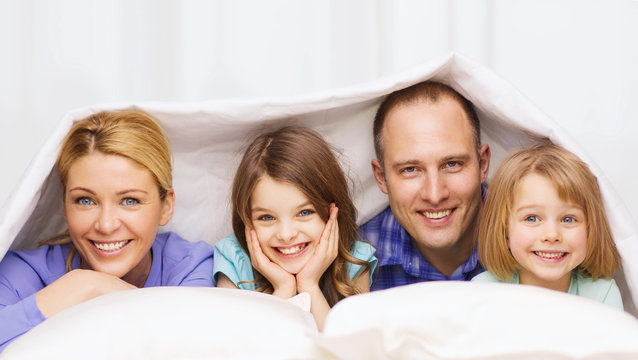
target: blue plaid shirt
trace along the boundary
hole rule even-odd
[[[443,274],[431,265],[422,255],[416,247],[408,232],[398,223],[389,206],[385,210],[366,223],[361,227],[368,241],[377,249],[378,266],[370,291],[378,290],[425,281],[446,280],[459,280],[468,281],[484,270],[479,262],[476,248],[468,259],[462,264],[448,277]]]

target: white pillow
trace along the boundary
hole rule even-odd
[[[342,359],[574,359],[638,359],[638,320],[623,311],[580,297],[532,286],[492,283],[448,282],[428,282],[349,297],[336,305],[331,311],[325,325],[324,334],[315,336],[315,341],[327,351]]]
[[[2,359],[238,359],[290,359],[317,358],[314,354],[312,340],[306,333],[316,333],[316,326],[310,313],[305,312],[290,302],[268,295],[251,291],[215,288],[156,287],[121,292],[99,297],[66,310],[55,315],[14,341],[0,355]]]

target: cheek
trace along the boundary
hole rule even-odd
[[[523,233],[520,228],[514,226],[509,228],[506,232],[507,236],[507,245],[513,255],[516,253],[523,251],[527,244],[527,240],[528,236]]]
[[[395,177],[392,179],[388,179],[387,188],[393,199],[396,199],[395,202],[404,203],[411,202],[413,198],[417,197],[420,191],[421,187],[421,183],[416,179],[400,179],[399,177]]]
[[[308,235],[313,241],[319,241],[325,227],[325,223],[322,220],[319,219],[311,222],[305,225],[308,225],[304,227],[307,229],[305,231]]]
[[[67,223],[68,229],[71,234],[80,233],[88,231],[92,226],[94,222],[93,219],[93,215],[91,211],[83,211],[85,212],[70,210],[66,209],[65,212],[65,219]]]
[[[467,171],[455,177],[451,177],[448,181],[448,188],[451,193],[456,193],[460,198],[470,199],[474,197],[480,197],[480,189],[477,195],[477,190],[480,186],[479,179],[476,173]]]
[[[254,229],[257,235],[259,243],[262,244],[266,244],[270,239],[274,237],[274,232],[273,228],[265,227],[257,225],[254,228]]]

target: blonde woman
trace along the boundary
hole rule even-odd
[[[158,227],[167,224],[173,215],[175,197],[172,185],[170,146],[161,127],[146,114],[130,111],[105,111],[90,116],[75,123],[64,140],[56,165],[63,188],[63,205],[68,232],[36,249],[21,251],[9,251],[0,264],[0,350],[4,349],[11,341],[46,319],[62,310],[101,295],[135,288],[159,286],[212,286],[212,247],[204,242],[192,243],[173,233],[157,233]]]

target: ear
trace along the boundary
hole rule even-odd
[[[173,188],[167,191],[165,198],[162,202],[162,207],[159,220],[159,225],[162,226],[166,225],[169,222],[173,215],[174,210],[175,198],[175,194]]]
[[[383,168],[378,159],[372,159],[371,164],[372,170],[376,181],[379,188],[383,193],[388,194],[388,191],[386,182]]]
[[[489,170],[489,166],[491,155],[491,151],[488,144],[483,144],[479,151],[479,159],[480,175],[481,183],[484,183],[487,179]]]

